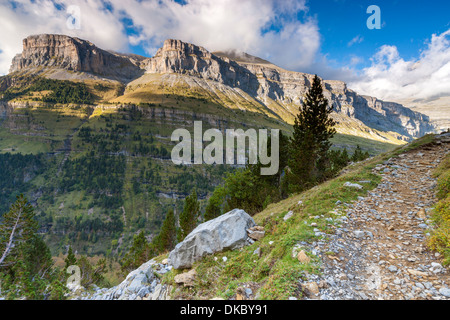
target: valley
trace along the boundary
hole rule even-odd
[[[176,215],[182,211],[183,200],[195,186],[203,209],[215,186],[221,184],[227,173],[235,170],[234,166],[174,165],[169,155],[174,144],[170,139],[171,133],[178,128],[193,130],[193,121],[203,121],[204,129],[215,128],[223,131],[228,128],[277,128],[290,136],[294,118],[313,75],[288,71],[256,57],[223,52],[214,54],[201,47],[176,40],[167,40],[153,58],[118,54],[103,50],[88,41],[61,35],[37,35],[24,39],[23,52],[15,57],[9,74],[0,78],[0,158],[4,169],[26,156],[22,166],[23,176],[9,178],[2,187],[0,209],[5,213],[17,194],[24,193],[35,207],[42,232],[54,255],[64,254],[70,244],[78,253],[122,257],[136,233],[145,229],[149,240],[157,234],[168,209],[173,207]],[[434,130],[427,116],[393,103],[384,102],[372,97],[359,96],[340,81],[325,81],[325,94],[334,108],[332,116],[337,123],[337,133],[332,140],[333,148],[353,151],[357,145],[372,155],[390,150]]]

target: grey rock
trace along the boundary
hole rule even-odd
[[[450,298],[450,290],[449,288],[445,288],[443,287],[439,289],[439,293],[444,296]]]
[[[434,269],[441,269],[443,268],[441,264],[434,262],[432,262],[431,265]]]
[[[253,219],[243,210],[235,209],[227,213],[214,219],[201,224],[196,228],[180,243],[170,252],[169,257],[170,264],[176,269],[190,268],[194,262],[200,260],[203,256],[230,249],[230,250],[237,249],[249,244],[246,230],[256,225]]]
[[[396,266],[392,265],[388,267],[388,269],[390,272],[394,272],[393,273],[398,271],[398,268]]]
[[[347,187],[359,189],[361,189],[364,187],[361,185],[356,183],[346,182],[345,181],[344,186]]]
[[[136,275],[128,287],[128,290],[132,292],[137,292],[143,285],[147,283],[147,276],[143,273],[139,273],[141,274]]]
[[[365,236],[365,232],[360,230],[357,230],[353,232],[354,236],[359,239],[364,237]]]
[[[150,293],[149,289],[147,287],[143,287],[138,291],[137,295],[142,298],[146,295]]]
[[[143,74],[143,70],[139,67],[139,61],[135,61],[122,55],[103,50],[97,47],[88,41],[63,35],[51,34],[42,34],[38,35],[31,35],[24,39],[22,53],[14,57],[11,67],[10,72],[19,71],[29,68],[43,66],[72,70],[76,72],[87,72],[116,79],[131,79]]]
[[[159,298],[161,294],[162,287],[161,284],[158,284],[155,289],[151,297],[151,300],[159,300]]]
[[[292,217],[293,215],[293,211],[289,211],[283,218],[284,221],[286,221]]]

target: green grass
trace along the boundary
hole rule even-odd
[[[25,135],[11,133],[11,131],[3,127],[0,127],[0,153],[8,153],[34,154],[45,153],[51,151],[52,147],[52,141],[40,137],[28,136],[23,136]]]
[[[392,151],[394,149],[398,147],[398,145],[390,142],[383,142],[375,140],[357,136],[338,133],[330,140],[336,146],[352,149],[353,150],[358,144],[364,151],[368,151],[371,156],[386,152]]]
[[[443,255],[443,261],[445,265],[450,265],[450,153],[434,171],[434,175],[437,179],[437,184],[436,191],[439,202],[434,206],[432,217],[435,227],[428,239],[428,244],[431,249],[435,250]]]
[[[87,108],[81,107],[72,107],[61,105],[40,105],[34,104],[24,108],[18,108],[12,111],[11,115],[1,123],[0,130],[0,152],[8,152],[28,154],[44,153],[54,151],[64,146],[64,140],[80,126],[91,111]]]

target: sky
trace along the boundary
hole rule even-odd
[[[224,50],[238,50],[266,59],[285,69],[316,74],[325,79],[346,81],[349,87],[359,93],[393,101],[408,99],[427,101],[450,95],[450,1],[442,0],[296,0],[62,0],[20,0],[14,1],[0,0],[0,75],[8,72],[13,56],[22,51],[22,39],[32,34],[47,33],[67,34],[91,41],[101,48],[121,52],[134,53],[151,57],[168,37],[200,45],[211,51]],[[372,4],[378,7],[379,11],[367,10]],[[368,28],[374,25],[380,28]]]

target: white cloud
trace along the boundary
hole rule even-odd
[[[433,34],[430,41],[426,44],[426,48],[422,51],[418,59],[404,60],[400,55],[396,46],[383,45],[379,50],[372,58],[372,65],[362,70],[358,80],[349,83],[349,87],[360,93],[375,96],[382,99],[388,100],[399,101],[408,99],[425,100],[429,100],[444,96],[450,96],[450,29],[440,34]]]
[[[354,45],[354,44],[358,44],[363,42],[364,41],[364,37],[363,37],[359,35],[358,35],[355,37],[347,44],[349,48],[350,47]]]
[[[33,34],[48,33],[64,34],[89,40],[101,47],[108,49],[124,50],[127,46],[127,39],[122,26],[116,17],[106,10],[104,10],[102,1],[98,0],[81,0],[77,1],[69,0],[52,1],[48,0],[38,0],[34,1],[20,0],[0,3],[0,74],[4,74],[8,72],[13,57],[22,51],[22,40],[26,37]],[[69,16],[66,12],[66,8],[71,5],[77,5],[80,7],[81,19],[80,29],[69,29],[66,22]]]
[[[150,55],[154,53],[161,43],[168,38],[174,38],[203,46],[209,50],[223,50],[236,49],[268,59],[286,68],[299,68],[309,65],[314,59],[320,46],[320,34],[315,20],[306,17],[304,22],[298,21],[297,14],[308,12],[304,0],[294,2],[290,1],[262,0],[243,1],[239,0],[189,0],[184,4],[180,4],[173,1],[130,1],[110,0],[115,12],[122,16],[132,20],[134,26],[139,32],[138,36],[130,36],[130,41],[134,44],[142,44]]]
[[[361,57],[353,55],[352,57],[351,55],[350,64],[351,66],[355,66],[365,61],[364,60],[362,57]]]
[[[171,0],[127,0],[19,0],[0,4],[0,27],[3,31],[0,35],[0,74],[7,72],[14,55],[21,52],[21,40],[30,34],[47,33],[60,33],[79,37],[91,41],[102,48],[120,51],[126,50],[128,45],[142,45],[149,56],[155,53],[165,39],[174,38],[204,46],[210,50],[238,49],[268,59],[284,68],[299,70],[310,66],[317,56],[320,46],[320,35],[316,20],[307,16],[308,9],[304,0],[292,1],[262,0],[243,1],[239,0],[188,0],[181,4]],[[81,13],[81,30],[70,30],[66,24],[67,16],[65,8],[70,5],[79,5]],[[135,31],[131,34],[126,32],[124,22]],[[303,22],[297,19],[298,15],[304,15]]]

